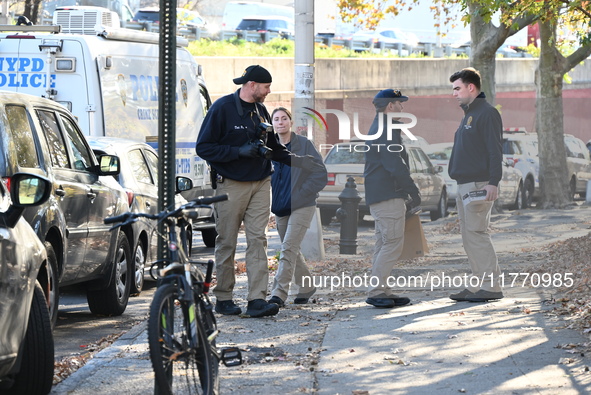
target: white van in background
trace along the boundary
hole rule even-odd
[[[294,7],[283,6],[272,4],[248,1],[230,1],[225,5],[223,16],[221,30],[235,30],[243,18],[247,16],[259,15],[260,16],[282,16],[294,20]]]
[[[21,92],[52,99],[64,105],[76,116],[81,129],[85,135],[121,137],[146,142],[156,147],[158,140],[158,92],[159,34],[119,29],[117,16],[106,9],[95,7],[68,7],[68,9],[57,9],[54,14],[54,26],[3,26],[1,30],[10,29],[14,31],[0,34],[2,49],[0,56],[0,90]],[[191,54],[182,45],[187,45],[186,39],[177,37],[176,93],[177,97],[176,120],[176,174],[192,178],[195,187],[191,194],[185,195],[187,199],[210,193],[211,185],[206,162],[195,155],[195,142],[207,107],[211,103],[200,68]]]

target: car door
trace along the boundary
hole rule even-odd
[[[437,202],[433,200],[432,183],[428,174],[428,166],[422,161],[417,149],[411,146],[408,150],[409,159],[411,163],[410,172],[411,170],[411,176],[415,182],[421,194],[422,205],[427,206],[437,205]]]
[[[139,154],[134,161],[135,167],[132,163],[132,167],[137,168],[146,168],[147,173],[144,172],[145,175],[142,180],[138,179],[138,184],[143,184],[142,188],[145,190],[145,200],[154,214],[158,211],[158,156],[150,150],[141,150],[142,154],[140,158]],[[157,232],[150,232],[150,249],[152,257],[156,257],[157,251]]]
[[[87,228],[87,250],[85,255],[84,264],[80,269],[78,279],[85,278],[91,278],[100,272],[107,261],[111,246],[114,241],[112,239],[116,232],[110,232],[110,225],[105,225],[103,221],[105,217],[117,215],[117,208],[123,193],[118,183],[110,176],[99,177],[96,170],[96,161],[82,134],[76,125],[75,121],[65,114],[59,115],[73,165],[73,171],[85,192],[86,204],[88,211]]]
[[[64,274],[60,281],[66,283],[76,279],[85,259],[88,230],[88,218],[91,201],[87,195],[88,191],[84,174],[74,167],[79,164],[73,163],[68,148],[67,137],[62,133],[57,115],[54,111],[37,108],[36,112],[49,148],[49,154],[51,161],[51,168],[54,176],[53,185],[53,190],[66,222],[67,241],[66,262],[64,266]]]

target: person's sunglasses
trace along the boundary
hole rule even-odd
[[[394,97],[401,97],[402,95],[400,90],[393,90]]]

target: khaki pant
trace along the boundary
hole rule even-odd
[[[376,241],[374,249],[371,277],[373,284],[369,286],[368,293],[368,297],[387,296],[393,295],[392,290],[387,285],[387,280],[391,273],[395,264],[401,255],[403,250],[406,207],[403,198],[396,198],[370,205],[370,212],[375,220],[375,229]]]
[[[273,281],[272,296],[276,296],[286,301],[289,291],[290,283],[293,277],[296,285],[299,286],[299,293],[304,294],[312,291],[314,288],[310,283],[310,287],[304,287],[302,279],[304,277],[311,279],[311,275],[306,264],[305,259],[301,251],[301,244],[315,212],[317,206],[310,206],[297,209],[288,216],[276,217],[277,229],[282,242],[280,258],[277,272]]]
[[[266,233],[270,212],[270,176],[260,181],[243,182],[225,179],[223,183],[219,183],[215,194],[228,194],[229,199],[215,204],[214,210],[218,235],[216,239],[215,254],[217,284],[213,291],[218,301],[231,300],[235,283],[235,254],[240,224],[244,222],[247,246],[246,253],[246,268],[248,280],[248,293],[247,300],[266,299],[268,284],[267,237]]]
[[[481,282],[480,288],[486,290],[495,292],[502,291],[498,281],[500,270],[496,254],[488,229],[492,207],[494,202],[473,202],[464,206],[461,197],[468,192],[482,189],[489,183],[485,182],[475,182],[458,185],[458,195],[456,201],[460,223],[463,245],[469,261],[473,276],[477,276]],[[465,286],[473,292],[479,289],[474,287]]]

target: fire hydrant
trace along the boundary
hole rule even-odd
[[[340,236],[340,254],[356,254],[358,222],[358,208],[361,198],[356,188],[356,184],[353,177],[349,177],[344,189],[339,196],[339,200],[341,201],[341,207],[336,211],[336,215],[339,220],[341,225]]]

